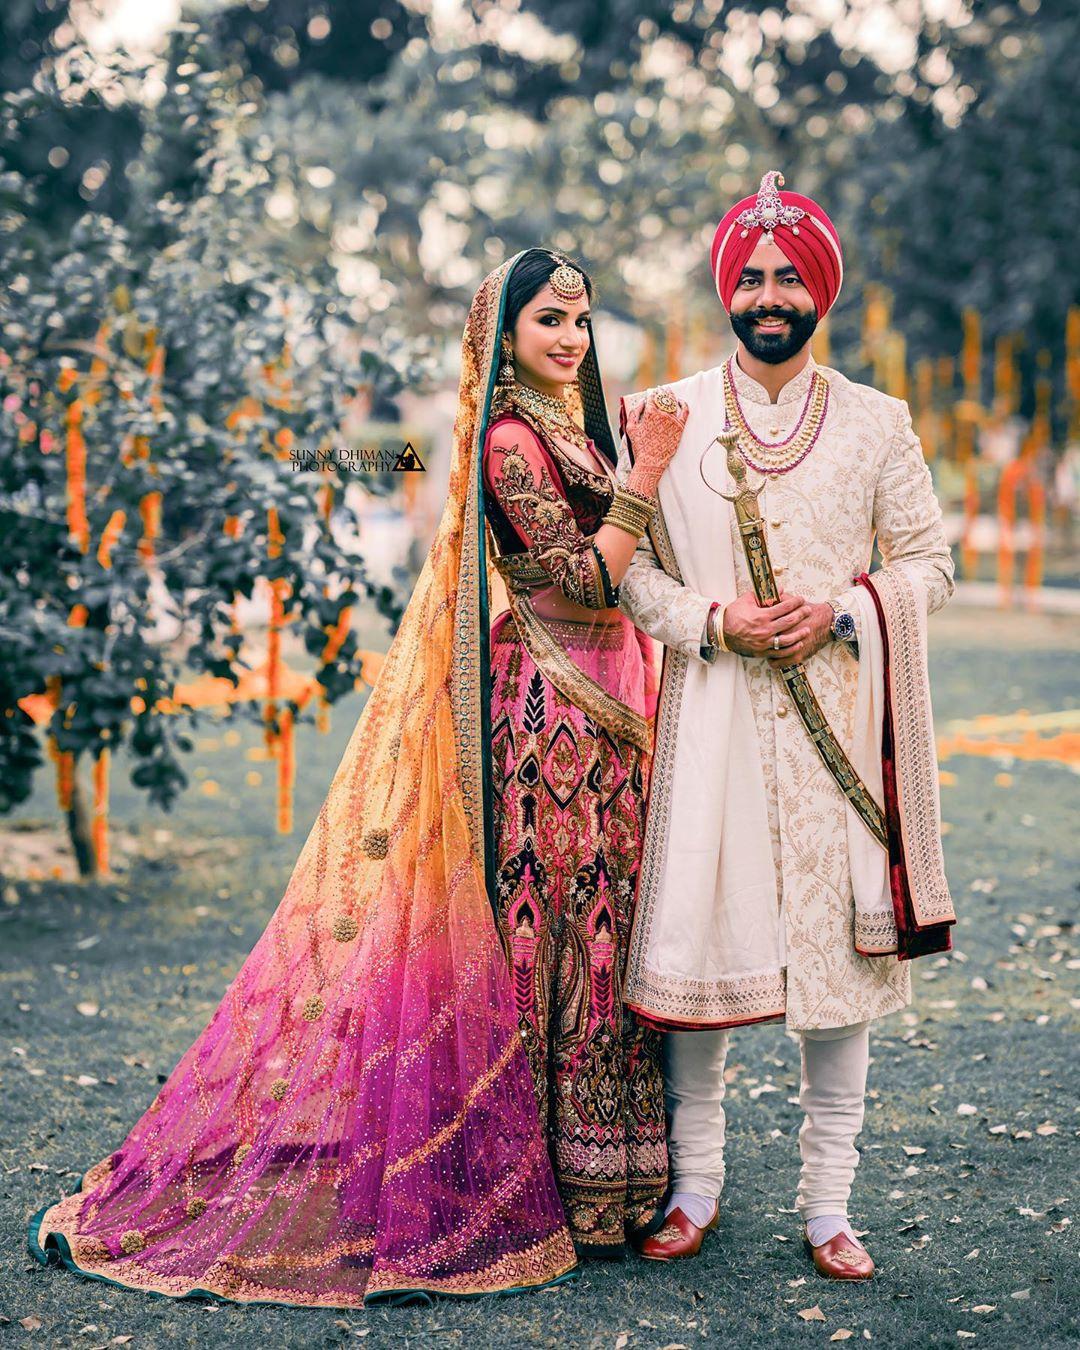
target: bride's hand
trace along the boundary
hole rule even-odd
[[[659,481],[678,449],[689,413],[688,407],[667,388],[662,387],[652,390],[627,411],[624,430],[633,452],[634,464],[626,484],[630,490],[649,497],[655,497]]]

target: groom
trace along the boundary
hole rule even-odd
[[[776,1020],[800,1035],[802,1067],[799,1207],[816,1268],[826,1276],[856,1280],[874,1274],[873,1260],[852,1231],[847,1212],[863,1119],[870,1022],[910,1003],[910,957],[949,949],[953,915],[941,855],[937,777],[926,663],[926,616],[949,600],[954,568],[931,480],[906,404],[814,361],[809,339],[839,293],[844,265],[837,231],[819,204],[779,188],[784,178],[774,170],[721,220],[711,249],[714,281],[738,342],[730,360],[674,384],[655,401],[690,409],[678,450],[659,487],[660,507],[621,585],[621,606],[636,624],[666,647],[643,859],[625,998],[651,1024],[663,1028],[673,1189],[664,1226],[641,1246],[643,1256],[664,1260],[695,1255],[717,1218],[724,1179],[724,1071],[731,1027]],[[623,401],[623,480],[647,429],[634,415],[644,393]],[[867,577],[875,535],[884,565]]]

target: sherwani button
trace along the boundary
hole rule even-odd
[[[774,519],[770,521],[771,527],[778,528],[782,526],[785,522],[780,519]]]
[[[788,705],[782,703],[777,706],[777,716],[782,717],[786,717],[788,710]]]

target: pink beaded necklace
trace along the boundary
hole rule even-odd
[[[765,442],[750,426],[740,402],[733,374],[734,355],[725,364],[723,383],[728,420],[739,432],[739,451],[747,465],[764,475],[779,475],[790,471],[804,460],[817,442],[827,413],[829,400],[829,383],[818,369],[813,371],[807,396],[795,427],[782,441]],[[760,460],[748,452],[743,443],[745,437],[761,453]]]

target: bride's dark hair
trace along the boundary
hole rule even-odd
[[[512,331],[522,310],[544,285],[563,260],[563,255],[555,256],[546,249],[535,248],[527,251],[516,264],[507,283],[504,322],[504,329],[508,332]],[[591,302],[593,293],[591,280],[583,267],[572,259],[566,259],[581,274]]]

